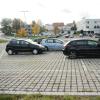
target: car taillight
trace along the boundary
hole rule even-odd
[[[66,48],[70,47],[70,45],[65,45],[64,48]]]

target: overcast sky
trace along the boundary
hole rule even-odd
[[[74,20],[76,21],[81,20],[82,17],[91,18],[100,18],[100,0],[0,0],[0,21],[3,18],[20,18],[24,21],[27,21],[29,24],[32,20],[36,20],[40,19],[44,25],[45,24],[50,23],[50,24],[54,22],[64,22],[65,24],[73,21]],[[24,13],[20,11],[29,11],[25,13],[25,15],[24,17]],[[26,15],[26,20],[25,18]]]

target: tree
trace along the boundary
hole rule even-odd
[[[5,32],[5,35],[11,35],[12,31],[12,20],[8,18],[4,18],[3,20],[2,18],[1,25],[1,30],[4,34]]]
[[[22,28],[18,30],[17,35],[17,36],[22,37],[26,37],[27,35],[27,30],[26,32],[25,28]]]
[[[72,25],[71,30],[75,31],[73,32],[76,33],[77,27],[75,21],[73,21],[73,27]]]
[[[47,31],[46,30],[44,26],[40,26],[40,33]]]
[[[32,21],[32,27],[34,27],[36,23],[35,21]]]
[[[15,18],[12,23],[13,32],[15,33],[19,32],[18,31],[21,27],[21,23],[22,23],[20,19],[17,19]]]
[[[32,28],[32,33],[35,35],[40,33],[40,27],[36,22],[35,24]]]

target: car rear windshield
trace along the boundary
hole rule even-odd
[[[87,41],[85,40],[78,40],[80,41],[76,41],[76,45],[87,45]]]
[[[73,45],[87,45],[87,41],[85,40],[74,40],[76,41],[72,41],[66,44]]]

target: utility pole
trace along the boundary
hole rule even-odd
[[[26,15],[25,13],[29,12],[30,11],[26,11],[22,10],[24,11],[18,11],[21,12],[24,14],[24,21],[26,25],[27,22]],[[21,20],[20,22],[20,28],[21,26]]]
[[[26,16],[25,12],[26,13],[30,11],[19,11],[23,13],[24,13],[25,22],[27,22]]]
[[[23,13],[24,13],[25,23],[25,27],[26,29],[28,34],[29,34],[28,29],[26,16],[26,13],[30,11],[19,11]]]

